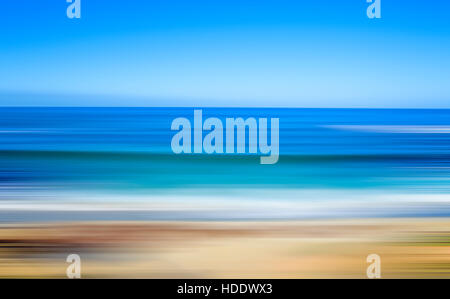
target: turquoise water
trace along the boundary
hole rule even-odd
[[[260,165],[259,154],[232,155],[228,154],[173,154],[170,144],[175,132],[170,129],[172,120],[179,117],[193,118],[194,109],[190,108],[0,108],[0,186],[2,191],[0,203],[4,203],[13,198],[17,200],[26,199],[28,204],[38,206],[41,201],[62,202],[64,192],[97,192],[105,194],[139,195],[152,196],[190,190],[252,190],[344,190],[350,194],[354,192],[395,192],[445,195],[449,193],[450,163],[450,110],[354,109],[249,109],[211,108],[203,109],[203,117],[218,117],[224,121],[226,117],[280,118],[280,159],[275,165]],[[270,198],[276,202],[277,196],[275,191]],[[449,207],[445,198],[444,207]]]
[[[426,186],[439,185],[439,190],[445,189],[446,181],[449,176],[450,132],[436,133],[424,133],[417,128],[435,128],[450,127],[450,110],[309,109],[203,109],[204,117],[233,117],[280,118],[280,158],[278,163],[273,165],[259,165],[259,155],[173,155],[170,145],[174,131],[170,130],[172,120],[177,117],[193,118],[193,109],[189,108],[1,108],[0,131],[0,179],[3,185],[15,183],[26,184],[36,183],[81,188],[120,188],[141,189],[195,187],[208,185],[221,186],[245,185],[302,188],[306,187],[325,188],[329,187],[362,188]],[[413,132],[386,132],[381,130],[387,126],[395,131],[405,127],[412,127]],[[373,132],[373,126],[380,128],[381,132]]]

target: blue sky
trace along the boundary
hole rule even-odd
[[[81,7],[82,18],[78,20],[66,18],[66,0],[3,0],[0,4],[0,105],[100,106],[237,106],[326,107],[427,107],[450,108],[450,1],[382,0],[382,19],[368,20],[366,13],[367,4],[365,0],[278,1],[210,0],[138,0],[128,1],[82,0]]]

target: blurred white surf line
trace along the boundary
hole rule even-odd
[[[206,192],[202,190],[193,190],[179,191],[175,194],[135,195],[126,195],[73,192],[46,192],[27,194],[2,194],[0,198],[0,212],[28,211],[33,212],[170,212],[198,213],[206,217],[218,218],[273,218],[336,217],[364,217],[398,215],[442,214],[450,213],[450,194],[426,194],[375,192],[348,190],[278,190],[274,189],[258,190],[250,190],[246,189],[229,191],[211,189]]]

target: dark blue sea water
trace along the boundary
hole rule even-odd
[[[0,108],[0,222],[23,221],[100,220],[223,219],[242,219],[272,217],[283,219],[306,217],[359,217],[422,216],[447,217],[450,213],[450,110],[354,109],[255,109],[203,108],[203,119],[216,116],[225,123],[225,118],[279,118],[280,155],[278,163],[271,165],[260,165],[260,154],[173,154],[170,141],[176,132],[171,130],[172,119],[183,117],[190,119],[193,125],[194,108]]]
[[[439,192],[447,191],[450,171],[450,110],[356,109],[251,109],[211,108],[203,109],[203,118],[218,117],[224,122],[226,117],[280,118],[280,154],[279,163],[272,165],[260,165],[258,155],[219,155],[215,154],[175,155],[170,146],[174,132],[170,129],[173,118],[184,117],[193,120],[194,108],[0,108],[0,183],[5,186],[42,186],[60,188],[114,189],[143,190],[216,186],[226,187],[230,186],[292,188],[411,188]]]

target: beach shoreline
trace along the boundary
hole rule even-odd
[[[382,278],[450,278],[450,221],[445,218],[374,218],[372,219],[280,221],[221,222],[217,221],[178,222],[174,221],[116,222],[36,223],[0,224],[0,277],[17,278],[65,278],[68,265],[65,258],[70,254],[77,254],[81,257],[82,277],[87,278],[366,278],[366,257],[370,254],[378,254],[381,258]]]

